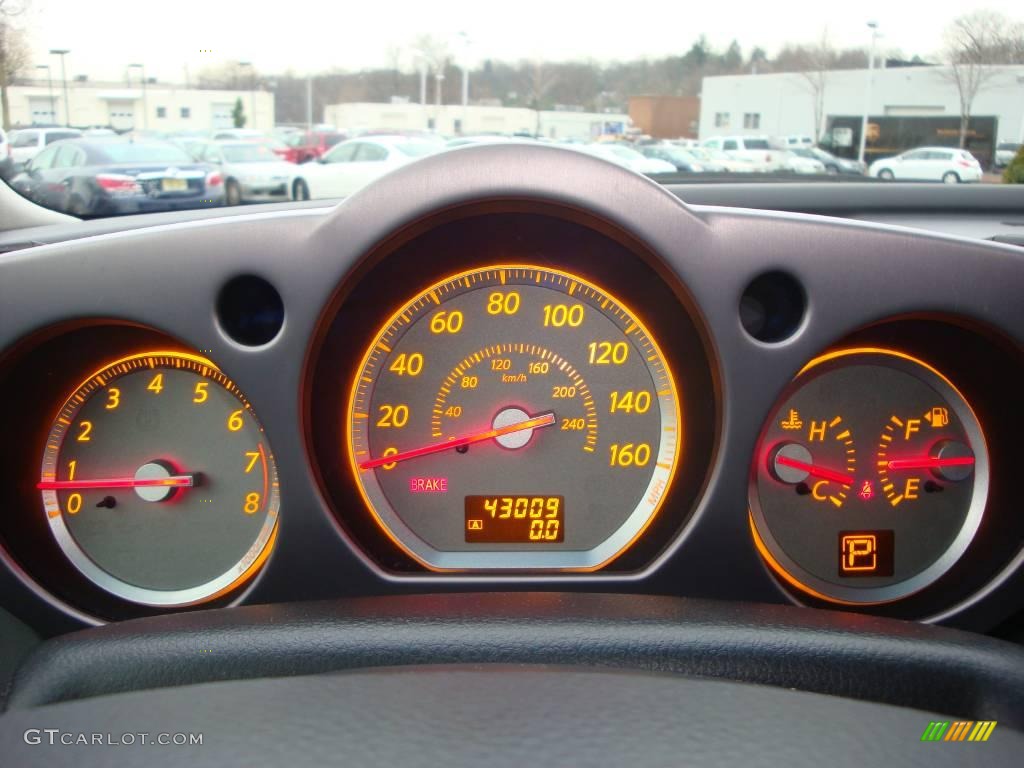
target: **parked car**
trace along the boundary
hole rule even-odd
[[[297,200],[341,197],[348,196],[375,179],[398,167],[438,151],[441,147],[437,142],[419,138],[400,136],[374,136],[345,141],[335,146],[315,162],[303,164],[292,185],[292,197]]]
[[[219,171],[211,166],[194,162],[182,148],[166,142],[134,142],[122,139],[76,139],[57,142],[39,152],[11,182],[14,189],[45,207],[66,212],[79,217],[105,216],[130,213],[175,210],[223,205],[224,181]]]
[[[82,137],[82,131],[71,128],[25,128],[12,132],[11,140],[11,158],[16,172],[27,162],[52,143],[66,139]]]
[[[698,147],[687,150],[699,160],[707,173],[720,173],[724,172],[735,173],[750,173],[756,171],[749,160],[734,159],[719,150],[703,147]]]
[[[754,171],[768,172],[784,170],[785,166],[783,150],[776,148],[768,137],[762,136],[727,136],[725,137],[715,137],[702,142],[703,147],[721,151],[731,158],[748,161]]]
[[[994,157],[994,163],[995,167],[1000,168],[1006,167],[1010,164],[1021,147],[1021,143],[1013,142],[998,142]]]
[[[982,177],[982,169],[978,160],[965,150],[946,147],[921,147],[872,163],[869,170],[869,176],[887,180],[940,181],[949,184],[968,182],[979,182]]]
[[[296,165],[281,160],[268,143],[249,141],[207,142],[195,157],[200,161],[211,164],[219,169],[224,180],[224,197],[226,205],[235,205],[245,202],[262,202],[291,199],[292,185],[298,170]]]
[[[642,174],[652,174],[675,173],[677,168],[671,163],[664,160],[646,157],[638,151],[620,143],[607,142],[605,143],[594,143],[583,146],[582,150]]]
[[[646,157],[665,161],[673,165],[676,171],[687,173],[700,173],[706,169],[698,158],[688,151],[672,144],[653,144],[638,147],[637,150]]]
[[[819,160],[824,166],[825,172],[832,175],[864,175],[866,171],[866,165],[857,161],[838,157],[818,147],[801,147],[789,149],[791,153],[801,157]]]
[[[783,152],[781,170],[804,175],[825,174],[826,170],[825,165],[818,159],[811,155],[809,156],[790,149]]]
[[[254,129],[247,129],[234,128],[230,129],[219,129],[214,131],[211,138],[216,141],[221,140],[262,140],[267,138],[266,134],[262,131]]]
[[[322,156],[333,147],[345,140],[345,134],[337,131],[315,131],[301,131],[285,136],[282,140],[288,146],[290,153],[282,159],[298,164],[308,162]]]
[[[11,153],[10,143],[7,134],[0,128],[0,179],[5,181],[11,178],[14,174],[14,165]]]

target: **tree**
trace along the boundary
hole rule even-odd
[[[965,148],[974,101],[979,93],[989,84],[996,75],[995,65],[1024,63],[1024,25],[1013,22],[1002,14],[986,10],[979,10],[957,18],[946,30],[944,56],[949,67],[940,72],[941,76],[956,87],[958,95],[960,117],[959,146]]]
[[[232,117],[234,128],[241,129],[246,125],[247,119],[244,113],[243,100],[238,96],[232,110]]]
[[[13,26],[11,19],[23,13],[27,6],[23,3],[0,0],[0,108],[3,114],[3,128],[8,131],[11,126],[9,98],[8,89],[12,82],[28,66],[30,55],[23,32]]]

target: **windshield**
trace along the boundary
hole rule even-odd
[[[317,0],[269,14],[251,14],[243,4],[180,0],[171,7],[112,0],[101,5],[64,0],[0,0],[0,110],[7,143],[0,142],[0,179],[37,204],[68,212],[69,196],[46,193],[63,165],[52,152],[27,175],[29,161],[55,143],[77,135],[101,141],[134,140],[108,148],[113,162],[186,163],[191,155],[208,168],[210,186],[192,199],[165,201],[179,208],[340,198],[426,156],[468,146],[528,140],[590,151],[636,171],[670,163],[693,171],[673,175],[672,184],[707,182],[844,183],[848,181],[1002,183],[1024,138],[1020,91],[1024,75],[1024,12],[1014,0],[987,0],[982,10],[944,0],[922,12],[910,3],[864,9],[794,0],[774,12],[745,0],[731,8],[654,3],[636,10],[636,29],[624,30],[625,11],[600,15],[592,3],[522,0],[505,10],[467,0],[441,0],[427,5],[401,1],[393,10]],[[221,162],[273,162],[292,163],[287,183],[264,189],[234,187],[217,173]],[[918,164],[903,158],[927,149],[970,152],[971,168],[940,168],[940,155]],[[135,213],[112,204],[96,215]]]

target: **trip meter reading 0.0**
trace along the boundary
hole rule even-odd
[[[421,291],[389,320],[366,351],[351,390],[347,418],[349,456],[356,481],[373,516],[390,538],[419,563],[434,570],[517,569],[594,570],[624,552],[654,518],[671,484],[679,457],[681,420],[674,382],[664,355],[639,318],[612,295],[576,275],[534,266],[501,265],[454,275]]]
[[[870,604],[900,599],[928,586],[950,569],[965,552],[981,522],[988,488],[988,458],[981,427],[965,399],[943,375],[923,362],[897,351],[869,348],[830,353],[809,364],[791,386],[762,434],[751,492],[751,525],[756,544],[768,563],[787,582],[812,596],[837,602]]]

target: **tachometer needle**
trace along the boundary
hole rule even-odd
[[[801,461],[782,455],[775,456],[775,463],[785,466],[804,471],[815,477],[834,482],[847,486],[852,485],[854,478],[840,474],[840,473],[823,467]]]
[[[974,456],[966,456],[942,458],[925,456],[913,458],[890,460],[886,466],[890,470],[927,469],[937,469],[945,467],[964,466],[973,466],[975,462]]]
[[[176,488],[181,487],[192,487],[196,484],[195,475],[190,474],[151,478],[137,479],[129,477],[80,480],[43,480],[37,483],[37,490],[72,490],[162,487]]]
[[[474,434],[401,452],[391,455],[367,460],[359,463],[359,468],[365,470],[388,464],[428,455],[484,441],[530,429],[549,426],[555,423],[556,417],[553,412],[548,412],[520,422]]]

